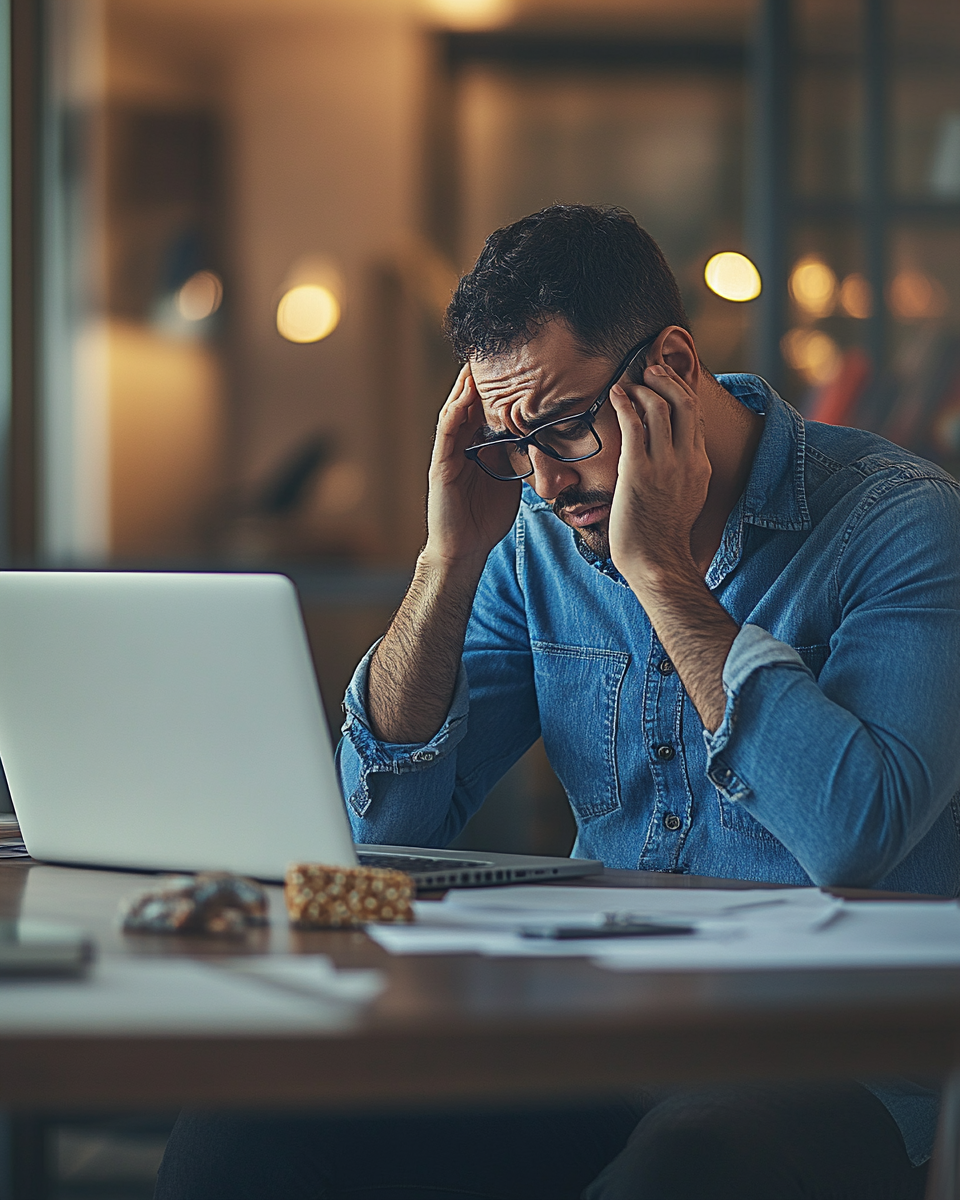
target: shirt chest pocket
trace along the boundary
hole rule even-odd
[[[535,678],[543,739],[551,764],[564,787],[577,817],[587,818],[602,815],[618,809],[621,803],[617,756],[617,731],[622,687],[631,656],[625,652],[536,641],[532,643]]]

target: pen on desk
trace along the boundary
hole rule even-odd
[[[593,926],[567,926],[557,925],[522,928],[521,937],[529,938],[557,940],[590,940],[616,938],[656,937],[688,935],[695,933],[695,925],[646,921],[629,921],[621,920]]]
[[[828,909],[813,922],[810,929],[819,931],[824,929],[836,922],[845,912],[845,903],[842,899],[838,898],[833,906]]]

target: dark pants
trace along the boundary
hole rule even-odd
[[[158,1174],[157,1200],[575,1200],[729,1200],[923,1200],[926,1169],[911,1166],[896,1124],[880,1101],[856,1083],[820,1085],[730,1085],[677,1091],[589,1108],[346,1118],[294,1116],[256,1118],[223,1114],[181,1114]]]

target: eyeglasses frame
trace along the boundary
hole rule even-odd
[[[619,380],[638,358],[645,354],[656,340],[659,333],[645,339],[630,349],[621,361],[613,375],[590,406],[582,413],[558,418],[540,426],[530,434],[522,437],[511,437],[497,438],[465,448],[464,454],[492,478],[502,482],[511,482],[525,479],[534,473],[534,467],[524,474],[505,478],[486,467],[479,458],[479,452],[487,447],[501,445],[515,446],[521,451],[526,451],[530,445],[535,445],[540,452],[557,461],[571,463],[587,460],[602,452],[603,446],[601,438],[595,429],[595,420],[603,404],[609,397],[610,392]],[[577,420],[586,421],[597,443],[597,447],[589,453],[575,458],[565,458],[537,440],[539,434],[554,426]]]

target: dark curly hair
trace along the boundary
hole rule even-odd
[[[490,234],[474,268],[461,278],[447,311],[444,329],[460,359],[493,357],[533,338],[545,321],[561,317],[570,327],[583,354],[618,359],[632,345],[670,325],[690,328],[676,280],[658,245],[629,212],[619,207],[555,204]]]

